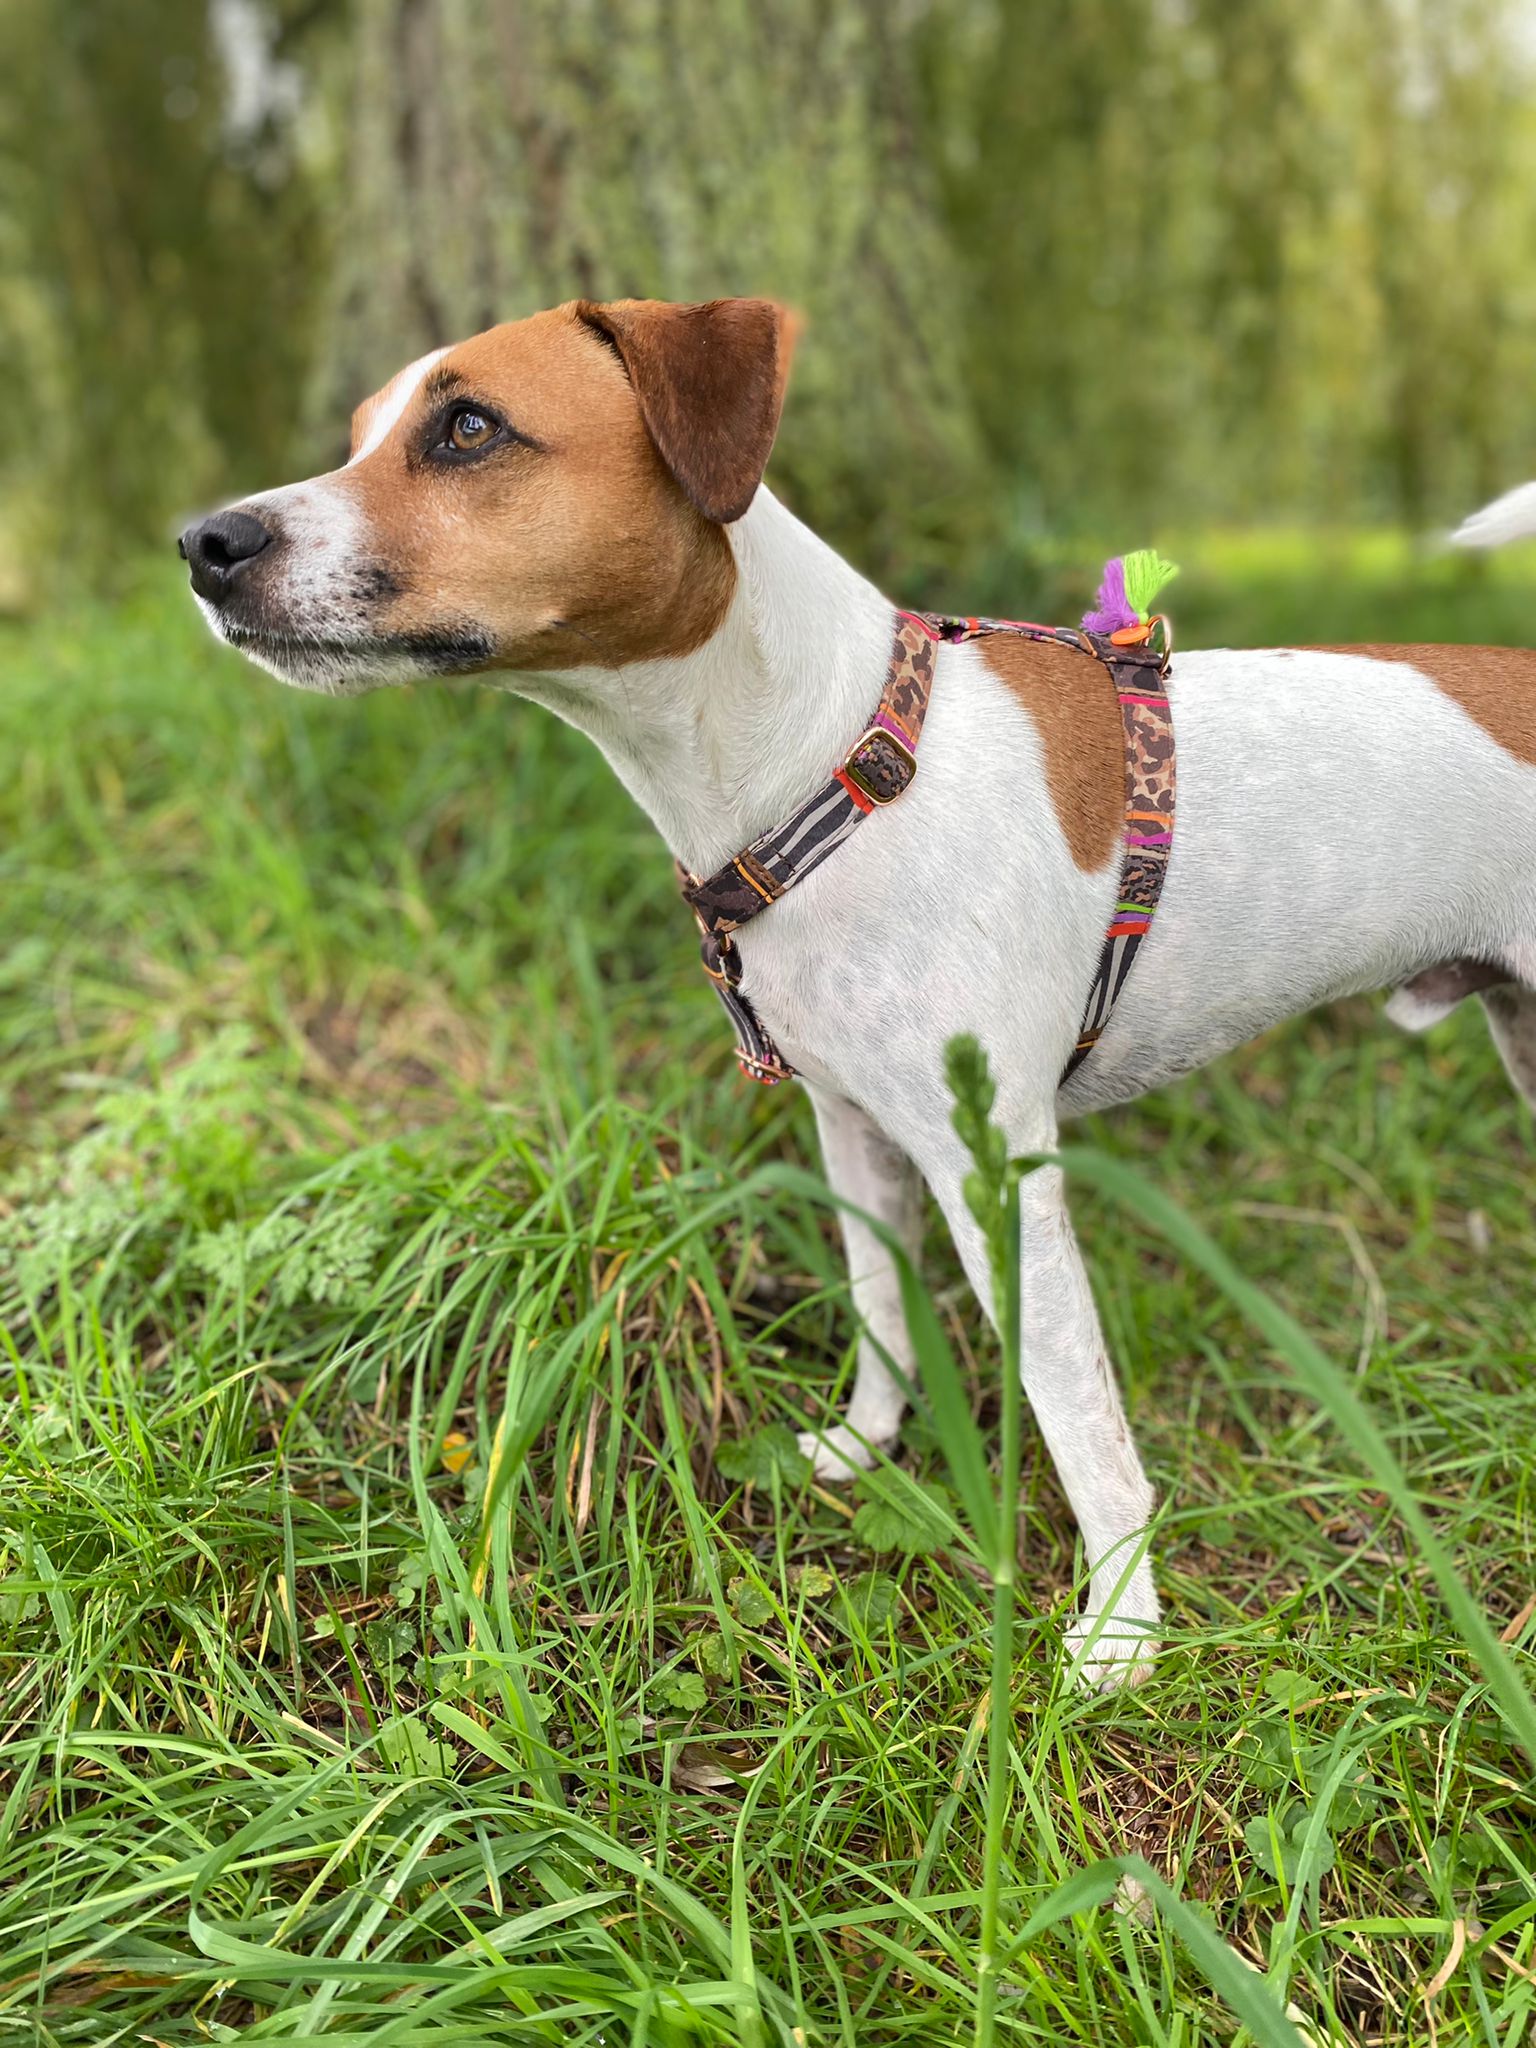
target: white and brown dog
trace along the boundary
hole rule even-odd
[[[1125,784],[1120,716],[1103,668],[1065,647],[1003,636],[938,648],[919,771],[908,791],[739,937],[744,993],[811,1092],[833,1189],[912,1245],[926,1181],[984,1302],[989,1283],[943,1077],[946,1041],[972,1031],[989,1051],[1005,1134],[1015,1152],[1051,1151],[1061,1117],[1132,1099],[1309,1006],[1355,991],[1394,987],[1393,1016],[1421,1028],[1477,989],[1516,1086],[1536,1095],[1536,654],[1501,649],[1376,647],[1179,654],[1170,679],[1178,748],[1178,830],[1156,924],[1093,1056],[1060,1085],[1118,888]],[[779,420],[791,328],[768,301],[575,303],[503,326],[414,362],[357,412],[347,465],[203,519],[182,537],[200,605],[216,633],[288,682],[341,695],[424,675],[487,674],[592,736],[687,871],[703,876],[805,802],[868,726],[891,658],[893,605],[760,486]],[[1121,1679],[1143,1668],[1159,1616],[1145,1533],[1154,1499],[1129,1434],[1057,1171],[1040,1170],[1023,1187],[1026,1390],[1082,1532],[1091,1584],[1072,1642],[1095,1677]],[[894,1442],[913,1361],[890,1255],[853,1215],[843,1225],[863,1339],[847,1421],[807,1444],[830,1478]],[[1478,545],[1536,532],[1536,486],[1471,521],[1461,536]]]

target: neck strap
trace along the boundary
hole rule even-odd
[[[702,931],[721,940],[763,911],[825,860],[872,811],[893,801],[909,788],[917,772],[916,752],[931,694],[939,634],[936,626],[917,614],[899,611],[882,694],[870,722],[831,777],[788,820],[764,833],[704,880],[682,873],[682,894],[697,916]]]

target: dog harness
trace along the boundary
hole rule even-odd
[[[1119,888],[1074,1048],[1062,1071],[1061,1085],[1077,1072],[1103,1034],[1156,910],[1172,846],[1176,789],[1174,734],[1166,681],[1172,642],[1166,618],[1149,612],[1150,597],[1173,572],[1170,564],[1148,577],[1145,554],[1109,563],[1096,609],[1078,629],[1022,622],[898,611],[884,688],[869,724],[825,785],[784,822],[760,836],[702,880],[679,868],[682,894],[699,923],[702,964],[734,1025],[737,1058],[745,1075],[772,1086],[793,1075],[742,989],[742,965],[734,934],[827,859],[869,815],[901,798],[917,776],[919,744],[942,642],[956,643],[1006,633],[1067,645],[1101,661],[1120,701],[1125,741],[1125,822]]]

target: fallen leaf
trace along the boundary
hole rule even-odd
[[[752,1776],[760,1766],[752,1760],[744,1745],[738,1753],[723,1746],[688,1743],[683,1745],[672,1767],[671,1780],[675,1787],[696,1792],[713,1792],[728,1788],[739,1788],[743,1779]]]

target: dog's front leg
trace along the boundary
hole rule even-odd
[[[1147,1674],[1160,1611],[1145,1544],[1154,1498],[1131,1438],[1066,1203],[1061,1170],[1044,1167],[1027,1176],[1020,1186],[1023,1385],[1082,1536],[1089,1573],[1088,1597],[1066,1640],[1069,1655],[1083,1651],[1081,1675],[1095,1685],[1130,1683]],[[964,1202],[961,1165],[932,1181],[973,1286],[990,1307],[991,1291],[986,1245]]]
[[[914,1361],[901,1301],[896,1264],[888,1248],[861,1217],[842,1210],[840,1216],[854,1306],[861,1325],[854,1385],[845,1421],[829,1430],[804,1432],[798,1441],[820,1477],[848,1479],[853,1469],[867,1469],[874,1464],[874,1450],[889,1448],[895,1441],[907,1401],[898,1373],[911,1380]],[[916,1257],[921,1215],[921,1179],[911,1162],[852,1102],[824,1090],[811,1088],[827,1176],[834,1193],[886,1226],[911,1256]]]

